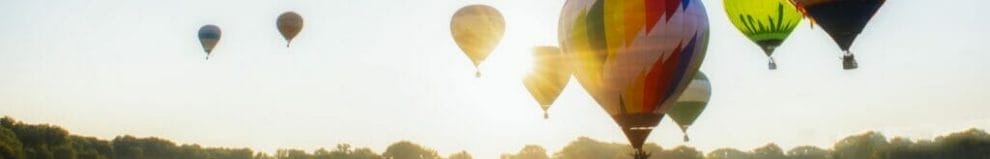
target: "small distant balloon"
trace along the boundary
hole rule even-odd
[[[200,28],[198,32],[198,37],[205,52],[207,54],[206,59],[208,59],[212,51],[219,41],[221,37],[221,31],[219,27],[215,25],[209,24],[210,25],[205,25]]]
[[[303,27],[303,20],[301,16],[295,12],[289,11],[290,12],[285,12],[280,15],[277,20],[277,27],[279,31],[283,37],[287,42],[285,47],[289,47],[293,39],[299,34]]]
[[[453,16],[450,23],[451,33],[456,43],[461,49],[470,59],[473,63],[476,69],[476,77],[480,77],[479,66],[487,57],[498,44],[502,37],[505,29],[505,22],[500,12],[496,9],[490,6],[484,5],[470,5],[459,9]]]
[[[668,112],[669,117],[680,127],[684,136],[684,141],[686,142],[690,140],[688,136],[687,130],[701,114],[705,109],[709,101],[712,92],[710,83],[706,75],[699,71],[683,93],[677,100]]]

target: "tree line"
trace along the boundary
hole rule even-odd
[[[195,144],[177,144],[169,140],[151,137],[118,136],[109,141],[91,137],[73,135],[64,129],[57,126],[44,124],[27,124],[4,116],[0,121],[0,159],[443,159],[474,159],[466,150],[443,156],[433,149],[408,141],[399,141],[388,146],[384,152],[378,153],[367,147],[355,148],[348,144],[339,144],[332,148],[321,148],[311,152],[295,149],[281,149],[271,154],[263,152],[255,152],[248,148],[227,148],[205,147]],[[990,134],[981,129],[970,129],[929,140],[915,140],[899,137],[888,139],[878,132],[868,132],[847,137],[839,141],[829,148],[821,148],[813,146],[798,146],[786,151],[773,143],[750,150],[741,150],[730,148],[722,148],[706,153],[688,146],[679,146],[672,148],[665,148],[653,143],[644,144],[644,150],[651,153],[650,159],[990,159]],[[556,152],[550,153],[540,145],[525,145],[520,151],[502,154],[499,158],[504,159],[627,159],[635,151],[627,144],[604,142],[585,137],[580,137]]]

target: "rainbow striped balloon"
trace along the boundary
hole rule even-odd
[[[586,90],[613,118],[620,125],[634,147],[640,148],[647,135],[657,125],[664,113],[674,102],[694,76],[703,61],[708,42],[709,24],[705,9],[700,0],[568,0],[562,12],[558,33],[561,49],[573,59],[575,76]]]

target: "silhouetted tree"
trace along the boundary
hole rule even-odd
[[[525,145],[518,153],[514,154],[504,154],[499,158],[504,159],[549,159],[549,157],[545,149],[542,147],[538,145]]]
[[[316,159],[337,159],[344,158],[346,157],[345,155],[347,154],[341,154],[338,156],[331,155],[331,152],[329,151],[324,148],[320,148],[316,150],[315,150],[313,154],[313,158]]]
[[[36,125],[26,124],[15,120],[9,117],[0,118],[0,124],[12,131],[21,143],[26,158],[33,159],[53,159],[57,157],[72,159],[74,158],[74,153],[68,145],[68,132],[60,127],[44,124]]]
[[[883,158],[884,153],[882,151],[888,144],[885,137],[881,134],[876,132],[868,132],[863,134],[848,137],[840,141],[834,145],[834,149],[833,158],[838,159],[878,159]]]
[[[787,152],[787,154],[788,158],[793,159],[831,159],[831,152],[827,150],[812,146],[800,146],[794,148]]]
[[[169,159],[177,157],[178,147],[173,142],[166,140],[153,137],[145,138],[138,138],[128,135],[123,136],[119,136],[111,141],[115,153],[114,158],[155,159]]]
[[[674,151],[666,151],[658,145],[654,143],[647,143],[642,146],[644,151],[651,154],[650,159],[668,159],[662,157],[666,157],[681,156],[683,152],[697,151],[692,148],[690,149],[685,149]],[[621,144],[627,147],[621,156],[617,156],[616,159],[626,159],[631,158],[634,151],[628,144]]]
[[[722,149],[717,149],[707,154],[706,159],[754,159],[751,154],[736,149],[728,148],[720,148]]]
[[[274,157],[277,159],[312,159],[313,157],[314,156],[308,154],[304,151],[303,150],[291,149],[281,149],[276,151],[276,153]]]
[[[971,129],[963,132],[954,133],[944,137],[939,137],[935,139],[943,155],[942,158],[990,158],[990,135],[984,131],[976,129]]]
[[[620,155],[626,155],[620,153],[627,152],[632,152],[631,148],[627,145],[611,143],[603,143],[587,137],[580,137],[576,140],[571,142],[558,152],[554,154],[554,158],[565,159],[609,159],[614,158]],[[623,150],[625,149],[631,149],[629,150]]]
[[[449,159],[473,159],[473,157],[466,151],[461,151],[450,155],[448,158]]]
[[[85,137],[81,136],[71,135],[69,138],[71,144],[73,148],[76,152],[76,158],[81,159],[110,159],[113,155],[112,147],[110,141],[101,140],[94,137]]]
[[[381,156],[367,147],[354,149],[349,144],[339,144],[332,150],[321,148],[310,154],[302,150],[282,149],[271,155],[261,152],[255,154],[251,149],[211,148],[193,144],[176,145],[173,141],[152,137],[140,138],[127,135],[116,137],[110,141],[89,137],[71,135],[65,130],[57,126],[42,124],[26,124],[4,116],[0,121],[0,159],[386,159],[438,159],[437,151],[406,141],[401,141],[390,145]],[[772,143],[755,149],[751,153],[729,148],[718,149],[708,153],[705,159],[990,159],[990,134],[978,128],[965,131],[938,137],[932,140],[916,140],[896,137],[888,141],[883,135],[873,132],[850,136],[836,143],[832,150],[809,146],[801,146],[793,148],[785,154],[780,147]],[[627,144],[599,142],[586,137],[579,137],[554,154],[554,159],[629,159],[633,149]],[[652,153],[650,159],[703,159],[702,152],[686,146],[679,146],[673,149],[666,150],[653,143],[648,143],[642,148],[646,151]],[[505,154],[500,157],[506,159],[548,159],[546,150],[536,145],[527,145],[515,154]],[[465,151],[449,155],[449,159],[469,159],[473,157]]]
[[[251,159],[253,152],[251,149],[245,148],[234,149],[228,148],[206,148],[202,151],[206,153],[206,159]]]
[[[755,159],[787,159],[787,158],[784,154],[783,150],[773,143],[771,143],[761,147],[757,148],[753,150],[752,157]]]
[[[191,144],[193,145],[182,145],[178,147],[177,147],[175,156],[177,157],[186,158],[205,158],[210,157],[208,153],[200,146],[196,144]]]
[[[649,159],[703,159],[704,157],[703,153],[693,148],[685,146],[679,146],[675,148],[670,150],[656,150],[654,154]],[[644,150],[646,147],[644,145]]]
[[[2,117],[4,118],[0,118],[0,127],[9,128],[7,129],[13,128],[16,123],[17,125],[17,121],[11,117],[7,116]]]
[[[28,158],[37,159],[54,159],[55,155],[53,151],[59,145],[63,145],[66,143],[68,132],[60,128],[48,125],[22,125],[20,126],[16,126],[12,129],[17,135],[21,141],[24,147],[23,148]]]
[[[407,141],[399,141],[399,142],[391,144],[385,151],[382,156],[387,159],[438,159],[439,157],[436,151],[431,149],[426,148],[417,144]]]
[[[262,152],[258,152],[252,159],[274,159],[276,158],[266,153]]]
[[[372,149],[366,147],[364,148],[359,148],[354,150],[350,156],[353,158],[351,159],[383,159],[383,157],[374,152]]]
[[[561,150],[555,153],[554,154],[553,158],[562,159],[627,159],[632,157],[632,155],[635,151],[630,145],[626,144],[600,142],[586,137],[579,137],[577,140],[573,141],[567,145]],[[654,143],[647,143],[643,145],[643,150],[651,154],[651,159],[661,158],[665,156],[671,156],[669,155],[664,155],[663,149]]]
[[[23,150],[23,146],[19,140],[14,132],[4,126],[4,124],[0,124],[0,158],[9,159],[23,159],[26,157]],[[6,117],[1,120],[9,120]]]
[[[347,144],[338,144],[335,149],[329,151],[324,148],[321,148],[314,151],[313,156],[312,154],[313,159],[381,159],[382,157],[374,152],[369,148],[365,148],[351,149],[351,145]]]
[[[344,158],[348,158],[352,152],[351,147],[351,145],[347,144],[337,144],[336,147],[336,149],[332,152],[331,153],[334,157],[343,159]]]
[[[77,154],[75,150],[70,146],[72,145],[65,144],[63,145],[55,146],[51,149],[53,157],[57,159],[75,159],[77,158]]]

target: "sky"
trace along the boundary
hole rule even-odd
[[[526,144],[540,144],[553,153],[581,135],[608,142],[628,143],[618,127],[573,78],[550,111],[550,118],[544,121],[541,110],[520,82],[532,64],[531,47],[557,44],[556,31],[562,0],[497,1],[493,0],[269,1],[214,0],[135,1],[127,0],[7,0],[0,5],[0,95],[0,113],[28,123],[47,123],[61,126],[75,134],[110,139],[118,135],[155,136],[182,143],[229,147],[247,147],[270,153],[279,148],[314,149],[342,143],[371,148],[380,153],[390,144],[405,139],[436,149],[443,156],[466,149],[477,158],[494,158],[503,153],[516,152]],[[931,1],[917,0],[888,0],[852,47],[861,68],[849,71],[841,70],[839,50],[823,30],[804,21],[775,53],[779,70],[767,70],[765,55],[729,23],[720,0],[705,0],[712,33],[702,71],[708,75],[714,89],[708,108],[690,130],[692,142],[682,142],[680,132],[670,120],[664,120],[647,140],[668,148],[684,144],[707,151],[727,146],[747,150],[773,142],[786,149],[802,145],[828,146],[846,136],[875,130],[888,135],[923,139],[971,128],[989,129],[990,95],[990,64],[986,37],[990,37],[990,13],[981,7],[990,3],[982,0]],[[458,8],[472,4],[487,4],[499,9],[506,19],[506,32],[498,47],[481,67],[483,78],[475,78],[471,62],[454,43],[449,32],[449,19]],[[284,11],[296,11],[305,19],[305,26],[288,49],[275,27],[275,18]],[[223,37],[207,62],[195,34],[200,26],[213,23],[223,29]]]

